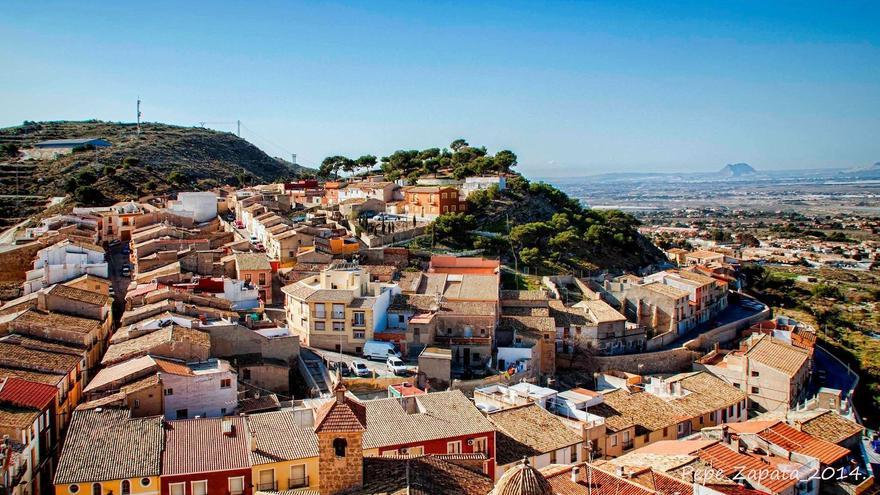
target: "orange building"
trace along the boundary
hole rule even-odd
[[[341,182],[336,181],[332,182],[328,182],[324,183],[324,195],[322,199],[321,203],[325,205],[333,205],[339,203],[339,196],[340,190],[346,187],[346,182]]]
[[[431,257],[428,273],[462,274],[494,275],[499,273],[500,261],[474,257],[461,257],[442,255],[435,255]]]
[[[466,212],[466,205],[465,198],[460,195],[457,188],[450,186],[410,186],[402,188],[404,212],[407,214],[425,218],[434,218],[446,213]]]

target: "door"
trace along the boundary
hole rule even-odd
[[[471,357],[471,351],[468,347],[463,349],[464,362],[464,366],[465,368],[469,368],[470,367]]]

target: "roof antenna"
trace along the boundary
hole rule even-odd
[[[141,133],[141,129],[140,124],[142,114],[140,110],[141,101],[138,95],[137,104],[137,134],[139,137]]]

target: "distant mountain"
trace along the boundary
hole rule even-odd
[[[24,160],[20,157],[0,159],[0,194],[29,194],[43,196],[62,196],[87,185],[91,188],[89,196],[95,203],[134,198],[147,193],[164,193],[182,190],[205,190],[225,184],[237,185],[269,182],[291,178],[315,171],[270,156],[249,142],[233,134],[199,127],[185,127],[154,123],[142,123],[140,135],[134,124],[92,120],[80,121],[27,122],[22,125],[0,129],[0,145],[12,145],[24,150],[43,140],[93,137],[108,140],[112,146],[100,150],[84,149],[52,159]],[[96,188],[100,195],[93,194]]]
[[[875,162],[874,164],[866,166],[853,168],[839,172],[838,176],[854,179],[880,179],[880,162]]]
[[[746,163],[737,163],[733,164],[729,164],[719,171],[719,174],[728,177],[739,177],[755,175],[757,172],[753,167]]]

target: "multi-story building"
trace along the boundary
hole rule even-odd
[[[282,290],[286,295],[286,307],[288,327],[293,334],[298,335],[302,344],[325,349],[341,350],[352,353],[360,353],[366,341],[373,340],[376,333],[385,330],[387,326],[387,311],[392,299],[401,289],[394,283],[371,282],[369,274],[356,263],[339,261],[317,275],[308,277],[286,286]]]
[[[65,240],[42,249],[38,251],[31,270],[27,271],[23,288],[25,295],[54,284],[64,282],[88,274],[106,278],[110,275],[104,249],[97,245],[76,241]]]
[[[66,437],[54,481],[56,495],[109,495],[114,494],[155,495],[160,493],[160,479],[165,433],[161,416],[132,418],[129,410],[110,408],[75,411]]]
[[[267,257],[264,253],[236,253],[233,255],[234,267],[234,278],[247,282],[256,286],[263,301],[270,303],[273,301],[272,282],[272,266]]]
[[[715,349],[695,363],[693,368],[707,371],[747,394],[753,407],[760,411],[785,411],[792,407],[805,397],[812,368],[812,351],[764,334],[754,334],[740,343],[740,349],[732,350]]]
[[[409,186],[401,188],[402,200],[399,207],[403,210],[396,213],[404,214],[426,219],[433,219],[443,214],[464,212],[467,208],[465,198],[456,187],[448,186]]]
[[[54,386],[13,377],[0,378],[0,435],[4,440],[0,441],[0,457],[3,461],[0,465],[0,486],[6,488],[9,495],[24,495],[50,492],[52,484],[51,478],[54,458],[58,439],[54,425],[57,390]]]

